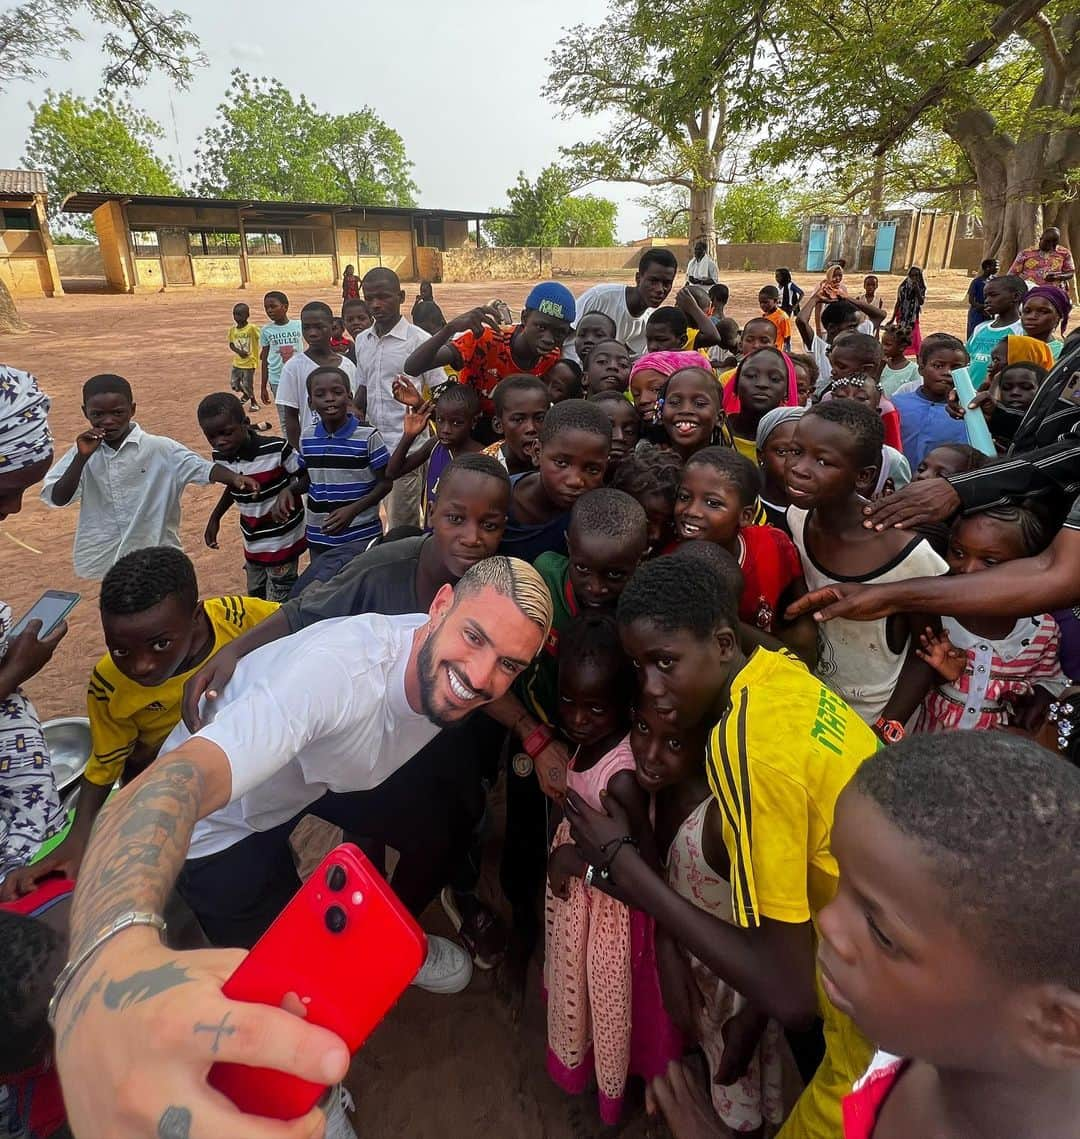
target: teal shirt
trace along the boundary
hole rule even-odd
[[[977,328],[968,341],[967,347],[970,358],[969,371],[974,386],[977,390],[986,379],[993,349],[1000,340],[1009,335],[1023,335],[1022,323],[1018,320],[1012,324],[996,328],[992,327],[992,322],[985,322]]]

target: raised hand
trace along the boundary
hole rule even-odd
[[[398,374],[391,383],[392,393],[396,401],[412,409],[417,409],[423,405],[424,399],[411,378],[403,374]]]
[[[97,428],[91,428],[77,435],[75,443],[78,454],[84,458],[91,456],[100,446],[104,438],[104,431]]]
[[[940,674],[946,681],[953,683],[963,675],[967,662],[967,654],[953,645],[946,630],[938,632],[928,626],[920,636],[920,647],[916,649],[917,656]]]

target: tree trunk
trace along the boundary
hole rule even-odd
[[[870,189],[868,211],[872,219],[879,218],[884,208],[885,156],[875,156]]]
[[[12,297],[4,282],[0,280],[0,333],[20,333],[28,331],[29,327],[19,314]]]
[[[715,210],[717,190],[716,184],[712,183],[706,189],[691,189],[690,194],[690,210],[689,241],[691,246],[700,237],[706,240],[710,253],[715,254],[716,242]]]

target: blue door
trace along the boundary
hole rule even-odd
[[[824,269],[827,243],[827,226],[823,224],[811,224],[809,235],[806,265],[807,271],[820,271]]]
[[[890,222],[879,222],[877,226],[872,269],[876,273],[886,273],[891,272],[897,224],[894,220]]]

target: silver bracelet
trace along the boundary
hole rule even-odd
[[[162,917],[154,913],[130,911],[119,916],[95,938],[93,942],[76,958],[69,962],[60,972],[54,985],[54,990],[48,1006],[47,1019],[50,1026],[55,1028],[55,1018],[59,1003],[71,982],[77,973],[100,947],[117,934],[131,927],[140,925],[151,926],[164,935],[166,924]]]
[[[595,869],[592,864],[588,864],[585,874],[583,879],[585,886],[591,886],[592,884]]]

